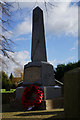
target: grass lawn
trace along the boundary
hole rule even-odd
[[[10,91],[8,91],[5,89],[0,89],[0,93],[15,93],[13,92],[17,90],[15,89],[10,89]]]
[[[31,111],[19,111],[15,112],[14,109],[12,112],[8,110],[11,108],[9,108],[9,104],[7,104],[3,106],[5,108],[6,106],[7,112],[4,112],[3,110],[2,116],[2,120],[13,120],[17,119],[24,120],[24,119],[29,120],[54,120],[52,119],[57,120],[59,118],[64,118],[64,109],[60,109],[46,110]]]

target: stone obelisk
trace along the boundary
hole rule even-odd
[[[53,66],[47,62],[46,48],[45,39],[44,25],[43,12],[39,7],[36,7],[33,11],[32,26],[32,42],[31,57],[32,62],[30,62],[24,66],[24,82],[23,80],[24,85],[27,84],[25,85],[32,84],[36,84],[42,86],[51,85],[55,85],[54,73]]]
[[[46,50],[45,39],[44,25],[43,16],[43,11],[38,7],[36,7],[33,11],[33,18],[32,25],[33,23],[32,30],[32,45],[31,58],[32,62],[39,62],[43,61],[47,62]]]
[[[43,103],[45,103],[41,106],[43,106],[43,109],[47,109],[54,106],[50,103],[51,105],[47,104],[48,99],[49,101],[50,99],[52,103],[53,103],[52,99],[57,97],[61,96],[61,90],[60,88],[56,88],[55,90],[55,82],[53,66],[49,63],[47,61],[46,48],[45,39],[44,24],[43,15],[43,11],[38,7],[36,7],[33,11],[32,28],[32,43],[31,58],[32,62],[30,62],[24,66],[24,72],[23,85],[23,89],[22,87],[17,89],[16,91],[16,95],[17,99],[21,99],[22,94],[24,90],[25,86],[28,86],[32,84],[37,85],[42,88],[42,89],[44,93]]]

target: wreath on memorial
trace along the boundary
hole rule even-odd
[[[35,107],[33,106],[37,107],[41,104],[43,96],[43,92],[40,87],[39,87],[35,85],[30,85],[29,87],[25,87],[21,100],[23,106],[27,109],[31,107]]]

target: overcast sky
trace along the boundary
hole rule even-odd
[[[31,61],[31,49],[32,31],[32,11],[37,5],[43,10],[44,18],[45,37],[47,54],[47,60],[56,68],[57,65],[60,64],[66,64],[70,62],[74,62],[78,61],[78,7],[76,3],[72,3],[73,0],[69,0],[69,2],[67,2],[64,0],[65,2],[59,2],[60,0],[56,2],[52,2],[50,3],[55,5],[55,7],[53,7],[49,4],[48,3],[47,10],[48,10],[47,13],[43,2],[34,2],[34,0],[31,2],[19,2],[19,8],[17,2],[13,4],[14,6],[15,7],[11,9],[13,12],[12,18],[10,18],[14,21],[11,24],[11,28],[8,28],[8,30],[12,33],[10,34],[6,33],[8,32],[3,33],[15,42],[15,44],[13,47],[15,53],[10,53],[20,65],[20,67],[24,67],[24,65]],[[5,59],[6,63],[8,63],[8,67],[7,72],[8,74],[12,72],[13,72],[14,68],[18,66],[11,62],[7,60],[6,56],[4,59]],[[48,0],[49,3],[52,0]]]

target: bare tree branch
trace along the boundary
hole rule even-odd
[[[0,16],[0,21],[3,23],[1,24],[0,25],[1,30],[2,28],[2,33],[0,33],[0,53],[2,53],[2,55],[6,56],[6,57],[17,64],[18,64],[12,57],[9,53],[9,52],[13,52],[14,53],[13,49],[12,49],[11,45],[15,43],[4,34],[2,34],[7,32],[9,34],[11,34],[9,30],[8,32],[8,26],[9,28],[10,26],[11,19],[12,11],[9,9],[13,7],[12,3],[4,1],[5,2],[0,2],[0,12],[2,12],[2,16]],[[0,62],[1,60],[2,59],[2,64],[6,64],[4,60],[3,59],[3,58],[0,58]]]

